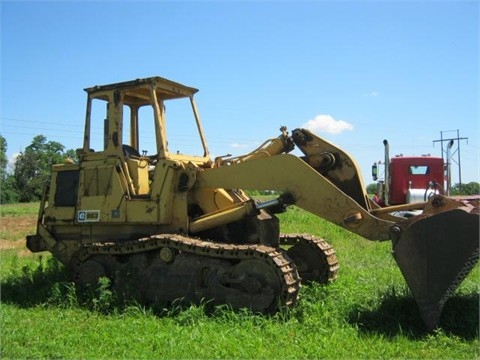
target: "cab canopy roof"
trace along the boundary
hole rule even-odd
[[[186,97],[192,97],[198,90],[198,89],[186,86],[161,77],[149,77],[122,82],[96,86],[83,89],[92,97],[102,97],[102,93],[117,90],[125,90],[127,96],[130,98],[131,102],[147,102],[150,100],[150,89],[152,86],[155,88],[157,97],[164,100]]]

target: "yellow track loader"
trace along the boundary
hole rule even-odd
[[[165,306],[179,299],[196,303],[206,299],[214,304],[229,304],[235,308],[248,308],[260,312],[273,312],[282,307],[295,305],[302,282],[329,283],[337,277],[338,263],[334,249],[324,240],[307,234],[280,234],[277,214],[293,204],[369,240],[392,242],[393,254],[415,298],[426,326],[431,330],[437,326],[444,303],[477,262],[479,231],[478,203],[460,202],[439,195],[422,204],[380,208],[368,198],[356,163],[347,153],[305,129],[295,129],[290,133],[282,126],[279,136],[268,140],[252,152],[238,157],[222,156],[211,159],[194,98],[198,90],[160,77],[152,77],[84,89],[88,93],[83,147],[77,150],[78,163],[70,162],[53,166],[51,180],[45,190],[40,207],[36,234],[27,236],[27,246],[32,252],[49,251],[70,269],[74,281],[80,286],[97,283],[100,277],[110,277],[113,290],[122,298],[133,299],[148,304]],[[275,190],[279,198],[263,202],[255,201],[244,190]],[[401,207],[423,209],[422,215],[408,219],[392,216]],[[295,148],[303,152],[302,157],[290,154]],[[195,155],[187,155],[189,148],[196,146]],[[189,126],[182,123],[189,117],[194,121]],[[174,139],[184,140],[178,146]]]

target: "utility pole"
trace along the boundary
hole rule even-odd
[[[456,138],[445,138],[443,137],[443,133],[452,132],[456,131],[454,130],[440,131],[441,135],[440,139],[436,140],[433,141],[434,146],[436,142],[440,142],[441,144],[441,149],[442,159],[444,159],[444,150],[443,143],[446,142],[456,141],[457,147],[457,149],[451,153],[452,159],[454,154],[457,153],[457,155],[458,161],[456,161],[459,171],[459,191],[461,191],[462,184],[461,177],[461,168],[460,147],[460,140],[465,140],[469,141],[467,137],[460,137],[459,132],[458,128],[455,133],[457,134]],[[447,163],[451,160],[447,158]]]

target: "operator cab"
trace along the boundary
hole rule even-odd
[[[125,171],[131,178],[137,195],[148,194],[153,172],[158,161],[167,160],[190,162],[201,167],[209,167],[211,163],[209,153],[194,98],[197,89],[185,86],[160,77],[152,77],[125,82],[91,87],[85,89],[88,95],[83,148],[77,151],[81,161],[95,160],[115,156],[121,158],[126,165]]]
[[[158,77],[153,77],[107,85],[97,86],[84,89],[88,94],[83,152],[118,152],[123,149],[119,145],[125,145],[125,153],[133,156],[148,157],[152,159],[178,159],[190,158],[193,162],[201,164],[210,161],[209,155],[199,116],[194,99],[194,94],[199,90]],[[192,120],[197,126],[191,126]]]

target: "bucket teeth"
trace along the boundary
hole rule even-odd
[[[431,215],[421,215],[410,222],[402,224],[401,228],[395,227],[398,238],[393,240],[393,255],[418,305],[422,319],[429,330],[435,329],[438,325],[444,304],[454,292],[478,261],[479,253],[479,216],[473,212],[460,208]]]

